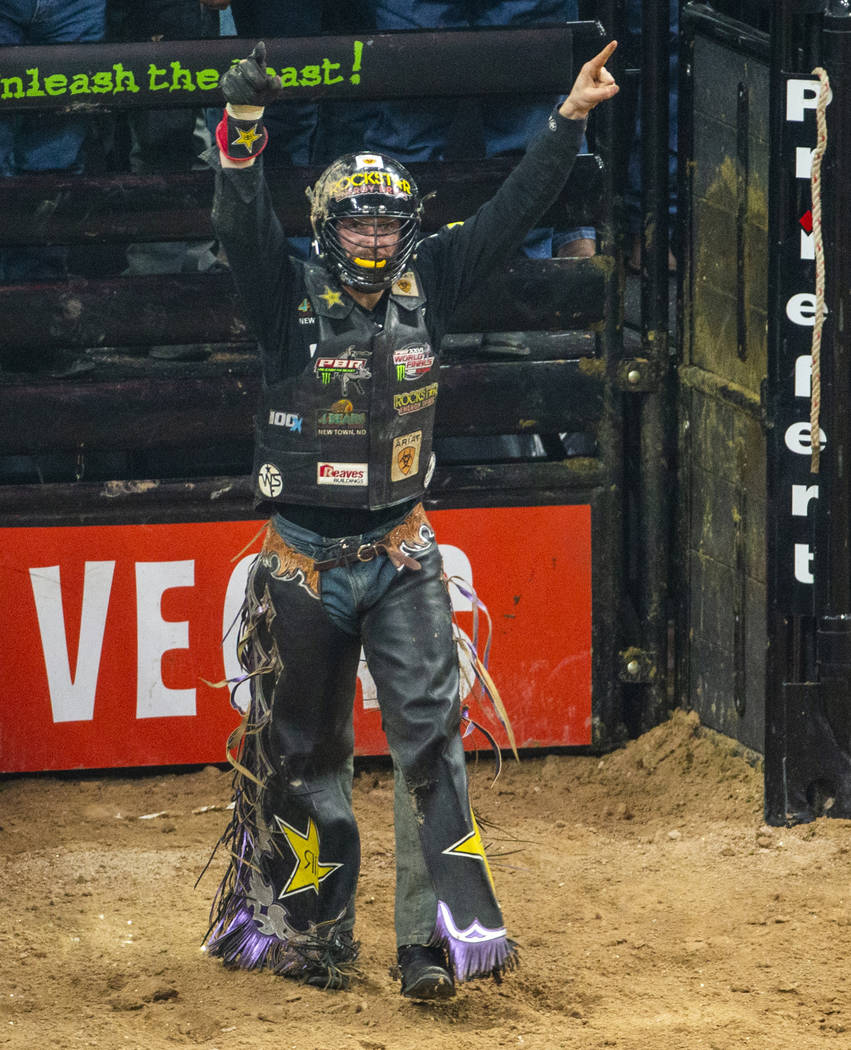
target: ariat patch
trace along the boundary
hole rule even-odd
[[[417,474],[419,470],[419,460],[422,441],[422,431],[418,430],[412,433],[398,437],[394,439],[392,453],[391,481],[402,481]]]

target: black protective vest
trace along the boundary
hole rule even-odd
[[[422,496],[428,480],[439,366],[424,322],[425,302],[414,270],[403,275],[390,290],[383,326],[370,318],[318,265],[302,264],[306,290],[316,316],[315,341],[308,364],[300,374],[264,386],[260,414],[257,420],[254,469],[255,492],[261,501],[376,510]]]

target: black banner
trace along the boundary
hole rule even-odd
[[[605,35],[599,21],[536,28],[457,30],[386,33],[360,37],[326,36],[267,40],[267,66],[281,77],[285,99],[391,99],[404,97],[542,93],[567,94],[573,81],[572,69],[602,47]],[[84,111],[105,107],[122,108],[221,104],[219,81],[228,66],[249,54],[254,41],[228,37],[202,41],[166,41],[124,44],[80,44],[0,48],[0,114],[37,109]]]
[[[814,244],[811,190],[811,157],[817,141],[816,108],[820,85],[819,78],[788,74],[785,78],[785,111],[781,149],[782,180],[781,197],[786,203],[780,229],[775,232],[780,257],[777,331],[778,335],[776,360],[769,373],[773,381],[774,424],[771,445],[776,483],[775,523],[776,591],[778,610],[787,615],[806,615],[814,612],[815,554],[815,522],[820,476],[811,472],[811,347],[816,310]],[[828,437],[820,427],[821,449],[828,449]],[[825,344],[829,336],[827,325],[824,330]]]

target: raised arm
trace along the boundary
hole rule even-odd
[[[613,40],[582,67],[568,95],[529,145],[526,153],[491,200],[482,205],[476,213],[461,224],[444,228],[421,245],[417,255],[421,264],[432,268],[439,281],[440,311],[447,314],[497,265],[519,247],[524,237],[557,198],[569,174],[583,135],[586,115],[600,103],[617,95],[618,86],[604,65],[618,45]]]
[[[265,106],[281,97],[282,89],[280,77],[269,71],[266,62],[266,45],[261,40],[255,46],[250,55],[233,66],[222,76],[221,89],[226,102],[225,114],[216,131],[216,138],[223,168],[252,166],[256,157],[265,147],[269,135],[262,124]]]

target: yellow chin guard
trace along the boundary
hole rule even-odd
[[[386,266],[387,261],[386,259],[374,260],[365,259],[354,256],[353,260],[358,267],[367,268],[382,268]]]

